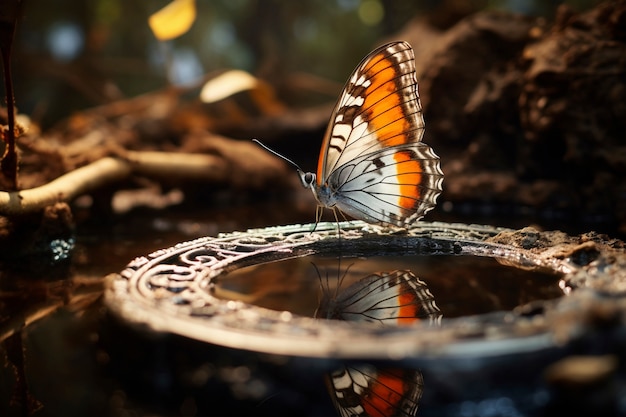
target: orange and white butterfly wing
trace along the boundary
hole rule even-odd
[[[337,168],[361,155],[373,152],[385,147],[422,141],[424,122],[418,91],[413,49],[407,42],[393,42],[374,50],[359,64],[350,77],[336,105],[323,141],[318,163],[317,180],[319,185]]]
[[[434,297],[428,288],[426,283],[407,270],[399,270],[388,273],[379,273],[370,275],[337,292],[335,296],[329,296],[330,292],[325,292],[318,310],[318,317],[323,317],[354,322],[372,322],[388,326],[409,325],[426,319],[432,324],[441,320],[442,313],[435,303]]]
[[[430,147],[420,141],[381,149],[374,153],[360,156],[344,164],[331,173],[327,181],[328,187],[334,191],[335,206],[344,213],[362,220],[405,227],[423,217],[425,213],[435,207],[437,198],[442,190],[443,173],[439,166],[439,160]]]
[[[368,365],[355,365],[341,368],[332,373],[328,377],[327,382],[329,389],[333,394],[332,401],[341,417],[412,417],[416,415],[424,384],[421,371],[396,368],[379,368]]]

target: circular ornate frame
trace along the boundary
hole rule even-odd
[[[590,253],[589,246],[569,237],[564,246],[540,245],[544,235],[532,229],[513,230],[488,226],[429,222],[420,222],[407,231],[398,231],[353,221],[341,222],[271,227],[205,237],[175,245],[135,259],[121,273],[109,275],[104,299],[110,311],[125,321],[151,331],[176,334],[226,347],[266,353],[316,358],[403,360],[430,358],[480,357],[533,351],[559,346],[584,333],[584,315],[609,299],[625,312],[624,297],[615,297],[615,283],[598,278],[608,269],[598,269],[598,256],[589,256],[590,261],[581,262],[581,253]],[[339,249],[348,256],[423,255],[464,255],[490,257],[513,267],[549,271],[559,275],[564,296],[555,300],[539,301],[511,310],[442,320],[441,326],[379,327],[368,324],[323,320],[298,316],[287,311],[276,311],[237,301],[220,299],[211,294],[217,277],[244,266],[307,256],[336,254]],[[517,238],[501,244],[505,235]]]

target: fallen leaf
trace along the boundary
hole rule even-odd
[[[162,41],[173,39],[185,33],[189,30],[196,18],[196,7],[195,0],[174,0],[166,6],[150,16],[148,20],[149,25],[156,38]]]
[[[203,87],[200,94],[201,101],[205,103],[213,103],[221,100],[243,91],[250,90],[257,88],[259,84],[259,80],[247,72],[240,70],[230,70],[208,81]]]

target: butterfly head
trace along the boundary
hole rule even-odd
[[[298,174],[301,182],[304,188],[307,188],[312,190],[314,196],[318,202],[320,201],[319,196],[319,187],[317,184],[317,178],[315,173],[309,172],[304,172],[298,168]]]
[[[335,193],[330,185],[326,183],[324,184],[318,184],[316,174],[309,172],[304,172],[298,169],[298,173],[302,184],[305,188],[311,189],[315,198],[321,207],[334,208],[337,203]]]
[[[311,172],[304,172],[298,168],[297,171],[300,178],[300,180],[304,188],[309,188],[313,190],[315,189],[316,178],[316,174],[315,174]]]

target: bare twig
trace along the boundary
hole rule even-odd
[[[158,152],[128,152],[127,158],[119,158],[107,157],[68,173],[42,186],[26,190],[10,192],[0,192],[0,215],[18,215],[41,210],[45,207],[60,201],[68,202],[83,194],[88,193],[106,185],[128,178],[133,173],[160,179],[174,179],[187,180],[192,179],[208,181],[226,181],[230,171],[230,165],[220,157],[203,154],[189,154]]]

